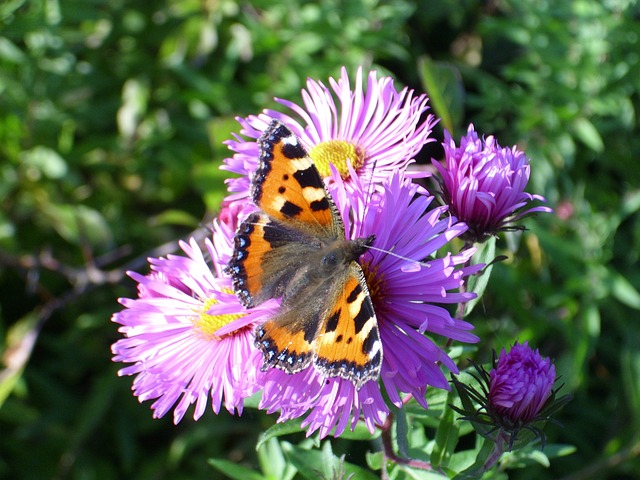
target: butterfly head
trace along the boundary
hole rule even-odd
[[[375,234],[365,238],[359,238],[355,240],[336,241],[333,245],[324,252],[320,263],[322,267],[331,270],[342,264],[347,265],[353,261],[358,261],[359,257],[368,250],[375,240]]]

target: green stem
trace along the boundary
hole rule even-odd
[[[382,474],[381,476],[382,480],[386,480],[389,478],[386,468],[387,461],[391,461],[400,465],[405,465],[414,468],[429,471],[435,471],[430,462],[414,459],[400,457],[394,452],[391,434],[393,423],[393,414],[390,413],[381,428],[381,438],[383,446],[383,455]]]

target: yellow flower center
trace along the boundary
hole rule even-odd
[[[220,340],[220,337],[215,333],[222,327],[243,316],[245,314],[234,314],[212,315],[208,313],[209,309],[219,301],[214,298],[211,298],[205,302],[197,317],[194,320],[195,325],[202,335],[209,340]]]
[[[350,175],[347,168],[349,163],[355,170],[364,164],[364,154],[357,146],[349,142],[341,140],[328,140],[320,143],[312,148],[309,154],[319,171],[322,177],[330,176],[331,172],[329,164],[333,164],[337,168],[342,178],[346,178]]]

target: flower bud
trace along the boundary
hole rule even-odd
[[[539,438],[544,448],[545,438],[542,429],[551,416],[572,398],[568,395],[556,399],[553,387],[555,380],[555,368],[549,358],[542,357],[537,350],[531,349],[526,342],[520,345],[517,341],[508,353],[503,349],[498,360],[494,355],[493,369],[488,373],[483,367],[473,364],[477,373],[470,373],[479,382],[479,388],[464,384],[454,377],[453,382],[461,399],[463,408],[452,406],[457,412],[464,415],[463,419],[470,420],[479,434],[497,443],[499,450],[519,448]]]
[[[548,358],[542,357],[537,350],[533,350],[528,346],[528,342],[522,344],[516,343],[508,353],[503,348],[495,368],[490,372],[489,393],[489,409],[497,417],[501,418],[503,423],[523,426],[532,421],[542,409],[551,394],[555,378],[555,367]]]
[[[446,130],[443,145],[445,152],[445,165],[433,160],[434,164],[441,176],[439,180],[443,204],[449,206],[450,212],[470,227],[465,239],[474,242],[481,242],[500,231],[522,229],[513,223],[534,212],[552,212],[550,208],[542,206],[528,208],[532,201],[545,201],[544,197],[524,192],[529,180],[530,166],[526,155],[516,147],[502,148],[493,136],[480,139],[474,129],[473,125],[470,125],[466,136],[462,137],[459,147]]]

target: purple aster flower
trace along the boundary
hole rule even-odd
[[[528,346],[528,342],[521,344],[516,342],[508,353],[503,348],[495,368],[490,372],[489,393],[488,399],[490,411],[495,415],[514,425],[523,425],[532,421],[539,413],[551,395],[555,379],[555,368],[549,358],[543,358],[537,350],[533,350]]]
[[[229,195],[224,204],[246,201],[249,195],[250,179],[257,166],[259,148],[256,141],[274,118],[280,120],[298,136],[324,178],[331,177],[330,163],[334,165],[344,180],[349,184],[349,165],[362,178],[379,184],[394,171],[404,170],[424,144],[434,140],[430,137],[436,118],[430,114],[423,118],[428,108],[426,95],[413,96],[413,91],[405,88],[398,92],[391,77],[378,78],[375,71],[369,72],[366,90],[362,86],[362,68],[357,69],[355,84],[352,89],[345,67],[339,80],[329,79],[330,89],[322,83],[311,79],[307,80],[307,89],[302,91],[304,107],[283,99],[275,99],[281,104],[288,108],[304,123],[304,127],[294,118],[286,114],[272,110],[265,110],[263,114],[237,119],[242,127],[240,134],[251,139],[247,141],[241,135],[225,143],[236,154],[226,160],[222,168],[241,175],[241,177],[227,180]]]
[[[468,228],[451,218],[441,218],[447,207],[439,207],[426,214],[433,197],[401,174],[393,174],[383,185],[382,191],[367,201],[367,193],[354,171],[351,178],[355,187],[347,190],[336,169],[330,190],[345,223],[348,238],[360,238],[375,234],[376,238],[372,249],[360,258],[376,313],[383,350],[381,379],[390,400],[399,407],[402,403],[400,393],[411,393],[424,408],[428,407],[425,395],[428,386],[449,390],[449,385],[439,365],[458,372],[455,362],[425,332],[464,342],[475,342],[479,339],[469,331],[474,327],[465,321],[453,318],[445,308],[436,304],[459,303],[473,298],[476,294],[450,292],[459,288],[464,276],[479,270],[482,266],[458,268],[472,257],[474,248],[457,255],[448,254],[443,258],[432,258],[437,251],[452,239],[462,234]],[[353,428],[361,417],[370,431],[383,423],[389,411],[380,391],[380,383],[370,380],[358,391],[351,381],[340,378],[326,378],[310,366],[304,371],[291,375],[276,369],[268,369],[258,380],[264,390],[260,407],[270,412],[281,410],[281,421],[308,414],[303,423],[309,434],[319,429],[321,438],[332,432],[337,436],[348,426]]]
[[[435,160],[433,162],[441,176],[440,182],[444,204],[449,205],[452,214],[470,227],[464,238],[473,241],[482,241],[501,230],[518,229],[513,224],[527,215],[537,212],[552,212],[550,208],[542,206],[527,208],[534,200],[545,201],[544,197],[524,192],[530,176],[530,166],[525,154],[516,148],[502,148],[492,135],[480,140],[472,125],[470,125],[466,136],[462,137],[459,148],[446,130],[444,145],[446,166]]]
[[[477,432],[495,443],[494,450],[484,467],[485,471],[498,461],[504,451],[522,447],[539,438],[544,448],[545,438],[542,428],[552,415],[565,405],[571,398],[570,394],[556,399],[557,390],[553,389],[556,378],[555,368],[550,359],[542,356],[528,346],[528,342],[521,344],[516,342],[508,353],[503,349],[498,360],[494,355],[493,368],[489,373],[484,367],[473,364],[476,372],[471,374],[479,384],[479,387],[464,384],[453,376],[453,382],[459,394],[463,408],[451,406],[454,410],[464,415],[462,419],[470,420]]]
[[[119,375],[135,375],[132,390],[140,401],[154,399],[152,406],[155,419],[161,417],[174,407],[174,424],[180,422],[190,405],[195,403],[194,419],[201,418],[210,397],[213,412],[218,413],[222,403],[229,412],[243,412],[243,399],[256,391],[255,378],[259,363],[250,364],[255,325],[276,311],[277,303],[272,301],[252,310],[246,310],[241,307],[233,291],[230,279],[225,277],[216,278],[196,242],[193,238],[188,245],[181,241],[181,247],[187,256],[169,255],[165,258],[150,258],[151,274],[144,276],[134,272],[128,273],[138,284],[138,299],[119,299],[125,309],[113,315],[113,321],[121,325],[118,330],[126,337],[112,345],[113,361],[133,364],[120,370]],[[229,256],[231,234],[225,226],[216,226],[215,245],[206,240],[207,252],[214,261],[214,270],[219,272]]]

